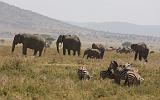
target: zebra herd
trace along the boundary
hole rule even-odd
[[[119,84],[120,85],[121,80],[125,80],[124,85],[130,86],[133,85],[140,85],[140,82],[144,80],[140,75],[138,71],[138,69],[135,69],[132,64],[126,63],[128,64],[122,65],[117,65],[119,64],[115,61],[111,61],[107,70],[101,71],[100,72],[100,78],[103,79],[107,78],[112,79],[114,79],[115,83]],[[85,66],[81,66],[79,67],[77,72],[80,80],[88,80],[92,77],[89,73],[89,72],[86,68]]]

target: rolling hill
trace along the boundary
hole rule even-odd
[[[0,1],[0,16],[1,14],[0,21],[0,38],[10,38],[14,36],[13,32],[14,33],[25,32],[43,34],[48,34],[52,35],[52,37],[56,39],[59,35],[60,34],[74,34],[78,35],[83,43],[83,48],[84,46],[84,45],[88,44],[87,46],[94,42],[98,42],[108,46],[112,46],[116,44],[117,45],[118,43],[118,47],[122,42],[130,41],[131,42],[145,42],[150,44],[159,45],[160,41],[160,38],[158,37],[148,36],[144,36],[128,34],[120,34],[120,32],[112,34],[114,33],[112,32],[105,32],[105,30],[100,30],[95,28],[89,29],[89,27],[80,27],[80,25],[73,25],[63,22],[59,20],[54,19],[31,11],[22,9],[8,4]],[[101,26],[99,26],[99,28],[104,28]],[[130,28],[126,28],[127,31]]]
[[[116,33],[130,34],[143,35],[155,36],[159,36],[160,38],[160,25],[138,25],[126,22],[106,22],[98,23],[94,22],[82,23],[72,22],[68,22],[71,24],[86,28],[91,29],[102,31]]]
[[[82,28],[76,26],[70,25],[61,21],[47,17],[31,11],[22,9],[5,3],[0,1],[0,15],[1,13],[0,22],[0,32],[30,32],[47,33],[81,33],[89,33],[94,31],[90,30]]]

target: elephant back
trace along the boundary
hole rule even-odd
[[[45,40],[42,36],[29,34],[24,33],[24,34],[21,35],[24,37],[24,42],[27,41],[29,43],[33,43],[34,45],[34,43],[38,44],[45,45]]]
[[[65,36],[65,40],[73,40],[79,42],[80,42],[80,40],[78,36],[76,35],[65,35],[64,38]]]
[[[139,43],[137,44],[143,48],[147,49],[148,48],[146,44],[142,42],[143,43]]]
[[[131,47],[133,49],[136,51],[139,50],[140,51],[141,50],[148,49],[149,50],[148,46],[144,43],[142,42],[143,43],[132,44]]]
[[[93,49],[100,49],[98,50],[103,49],[105,49],[103,45],[101,44],[97,44],[99,43],[95,44],[97,43],[93,43],[92,46]]]

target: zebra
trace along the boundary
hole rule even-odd
[[[79,66],[77,73],[80,80],[89,80],[91,77],[88,70],[83,66],[81,66],[80,68]]]
[[[125,82],[125,85],[129,85],[127,86],[134,85],[140,85],[140,82],[144,80],[140,75],[140,74],[137,73],[132,71],[128,71],[127,74]]]
[[[137,77],[137,82],[140,78],[139,79],[140,75],[138,75],[138,71],[134,69],[132,69],[131,65],[128,64],[127,66],[127,64],[123,66],[122,64],[123,67],[119,67],[117,62],[115,61],[111,61],[111,62],[108,69],[111,71],[113,71],[111,72],[115,75],[114,76],[115,83],[120,84],[121,79],[122,80],[125,80],[125,84],[130,84],[132,81],[131,75],[133,78],[136,77],[134,80],[134,82]]]

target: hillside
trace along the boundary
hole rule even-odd
[[[77,26],[68,24],[64,22],[51,18],[47,17],[31,11],[22,9],[2,2],[0,2],[0,15],[1,13],[0,22],[0,38],[10,38],[14,36],[13,32],[14,33],[25,32],[42,34],[41,33],[45,34],[49,34],[54,38],[56,39],[59,35],[60,34],[77,34],[80,38],[83,43],[83,48],[85,46],[91,45],[91,43],[96,42],[100,42],[107,46],[119,45],[123,42],[127,41],[136,42],[145,42],[150,45],[152,44],[157,46],[160,42],[160,38],[156,37],[147,36],[131,35],[122,34],[110,32],[98,31],[91,29],[84,28]],[[100,26],[100,28],[104,28],[102,27]]]
[[[130,34],[143,35],[155,36],[159,36],[160,38],[160,25],[138,25],[130,23],[124,22],[108,22],[98,23],[94,22],[82,23],[72,22],[68,22],[71,24],[86,28],[97,30],[102,31],[116,33]]]
[[[0,15],[1,13],[0,22],[0,32],[31,32],[48,33],[73,33],[77,32],[84,33],[89,33],[93,31],[86,29],[78,27],[71,25],[68,24],[61,21],[50,18],[39,14],[31,11],[22,9],[5,3],[4,2],[0,2]]]

